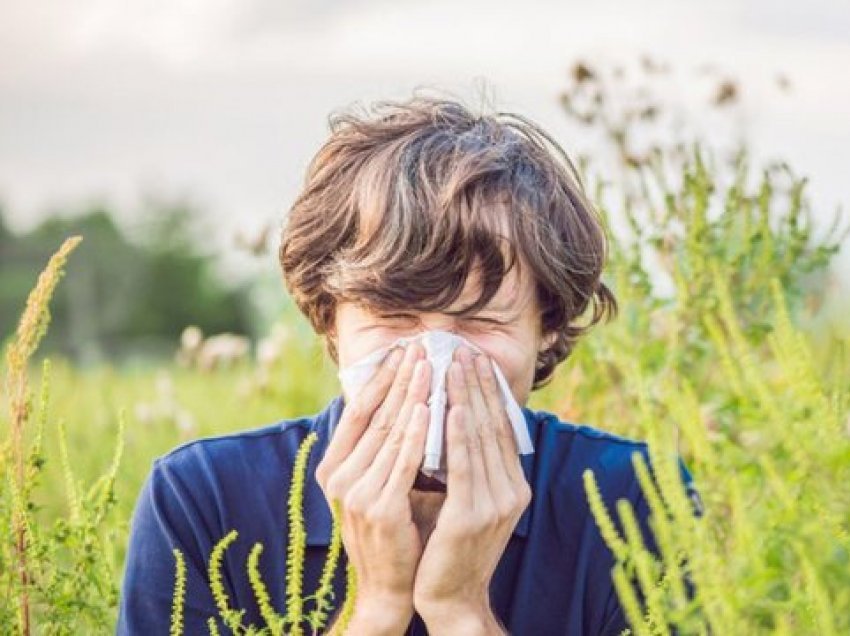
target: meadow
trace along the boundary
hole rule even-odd
[[[619,561],[612,575],[635,634],[759,634],[850,634],[850,435],[850,330],[825,330],[817,316],[832,292],[829,266],[850,232],[838,216],[829,233],[816,238],[804,180],[785,163],[753,167],[744,148],[724,159],[699,144],[654,149],[642,157],[624,156],[625,178],[615,185],[590,179],[592,195],[613,237],[606,280],[617,296],[621,314],[612,322],[597,327],[582,341],[548,386],[532,395],[529,407],[551,410],[566,420],[649,441],[654,475],[637,463],[661,555],[653,555],[643,545],[628,503],[610,511],[598,506],[592,473],[585,476],[585,488],[603,535]],[[155,457],[188,440],[255,427],[319,410],[338,390],[334,367],[299,315],[281,316],[284,350],[272,362],[249,360],[207,371],[173,362],[154,370],[127,372],[105,366],[83,372],[62,360],[39,360],[37,346],[49,324],[49,298],[60,279],[64,261],[86,245],[71,238],[54,257],[35,286],[17,331],[4,347],[0,519],[4,539],[0,553],[0,633],[70,634],[113,633],[130,516],[139,489]],[[687,462],[704,505],[703,517],[694,518],[674,467],[677,453]],[[300,616],[287,625],[271,610],[267,626],[234,626],[237,633],[310,633]],[[174,609],[174,633],[179,633],[179,584]],[[685,592],[685,581],[696,584],[692,599]],[[179,583],[179,556],[175,559],[175,580]]]

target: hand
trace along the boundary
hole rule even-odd
[[[355,617],[382,615],[403,631],[413,614],[413,581],[423,545],[412,517],[409,494],[423,457],[429,412],[426,402],[430,387],[430,365],[419,343],[413,343],[404,350],[397,349],[390,353],[375,375],[352,401],[346,404],[336,431],[316,471],[316,478],[329,503],[340,502],[343,545],[357,575],[357,597],[354,613]]]
[[[486,633],[498,629],[489,606],[489,583],[516,523],[531,500],[531,491],[523,473],[513,432],[489,358],[482,354],[473,361],[470,349],[460,346],[449,369],[447,389],[450,408],[447,419],[447,496],[416,572],[414,587],[414,605],[427,624],[430,633],[436,633],[435,626],[449,633],[460,633],[446,626],[446,619],[463,618],[467,625],[475,620]]]

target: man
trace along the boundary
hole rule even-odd
[[[633,472],[632,453],[647,455],[646,444],[559,420],[556,415],[526,407],[530,392],[546,384],[581,336],[603,317],[616,315],[616,298],[600,280],[607,247],[602,227],[565,153],[536,125],[516,114],[475,115],[454,100],[417,96],[403,103],[379,102],[372,113],[344,112],[331,119],[332,135],[309,165],[303,190],[292,207],[283,232],[280,258],[288,289],[340,368],[400,339],[434,331],[450,331],[477,347],[458,347],[447,375],[446,447],[447,485],[421,473],[432,371],[418,342],[390,353],[369,383],[355,395],[338,395],[320,413],[229,436],[194,441],[156,460],[134,514],[118,632],[149,633],[166,630],[173,586],[173,547],[187,555],[186,632],[205,633],[207,619],[218,614],[205,572],[211,547],[232,528],[240,534],[226,554],[224,584],[233,607],[245,609],[244,624],[261,624],[257,603],[244,570],[248,551],[258,540],[265,546],[261,568],[274,608],[283,611],[287,555],[285,497],[298,445],[313,431],[319,438],[308,459],[304,497],[306,540],[303,590],[315,589],[331,538],[330,500],[340,503],[345,560],[356,571],[357,591],[348,634],[619,634],[627,625],[611,579],[613,557],[601,538],[586,501],[581,474],[591,468],[609,510],[622,497],[632,502],[647,543],[656,551],[648,526],[648,507]],[[494,364],[501,370],[524,417],[535,453],[520,456],[495,382]],[[336,607],[345,600],[345,583],[339,571],[333,581]],[[583,326],[576,321],[592,306],[591,320]],[[680,462],[684,482],[691,476]]]

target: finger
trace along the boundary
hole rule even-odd
[[[412,381],[401,409],[392,430],[364,475],[374,485],[376,494],[383,488],[400,456],[404,451],[408,436],[415,425],[411,423],[414,418],[417,404],[423,405],[427,397],[430,384],[430,365],[427,359],[419,359],[416,364]]]
[[[346,405],[321,462],[323,469],[329,474],[349,455],[369,425],[376,411],[384,399],[396,376],[405,352],[402,348],[395,348],[384,360],[374,375],[358,394],[356,398]]]
[[[395,423],[399,421],[398,414],[401,404],[393,407],[396,411],[390,411],[384,404],[347,458],[342,462],[340,469],[353,478],[358,478],[373,461],[380,448],[384,445],[389,435],[393,430]],[[409,389],[415,365],[419,352],[415,346],[409,346],[394,381],[391,391],[404,397]],[[399,431],[402,436],[404,431]]]
[[[481,511],[489,510],[492,505],[492,497],[487,475],[483,453],[483,447],[481,439],[476,431],[476,426],[474,422],[474,417],[470,409],[466,407],[465,411],[466,431],[466,443],[470,468],[470,484],[473,509]]]
[[[512,425],[505,409],[503,396],[494,371],[492,359],[480,356],[477,361],[479,378],[494,430],[494,437],[498,444],[503,460],[502,464],[513,479],[524,478],[520,463],[518,459],[518,449]]]
[[[449,409],[446,428],[447,454],[447,488],[446,505],[455,506],[459,509],[467,511],[472,510],[472,470],[469,459],[469,453],[467,445],[466,414],[469,406],[462,404],[455,404]],[[452,369],[454,362],[450,367],[450,374]]]
[[[417,343],[411,343],[406,348],[405,354],[398,372],[390,389],[373,420],[370,429],[374,428],[376,432],[383,433],[398,421],[398,415],[405,401],[408,397],[409,389],[414,379],[414,373],[418,360],[424,357],[424,349]]]
[[[481,441],[487,434],[486,428],[488,423],[488,411],[481,388],[471,350],[465,347],[459,347],[458,354],[464,376],[474,426],[474,430]]]
[[[461,348],[460,357],[472,409],[473,436],[478,437],[481,459],[489,491],[493,497],[503,493],[506,486],[510,489],[510,479],[508,478],[495,432],[495,426],[484,394],[478,369],[486,357],[483,353],[473,357],[468,349]],[[470,455],[474,467],[478,460],[476,456]],[[475,502],[478,503],[484,495],[479,495]],[[478,490],[484,490],[475,483]]]
[[[463,367],[463,362],[452,362],[449,366],[449,385],[453,385],[456,395],[466,402],[460,402],[464,406],[463,413],[463,421],[465,425],[466,437],[466,445],[469,462],[469,479],[472,492],[472,503],[477,506],[489,502],[489,487],[487,481],[487,472],[484,466],[484,457],[482,456],[481,439],[475,419],[472,403],[472,391],[469,386],[470,381]],[[459,357],[464,356],[461,351]]]
[[[446,385],[448,403],[449,407],[456,405],[462,405],[469,406],[469,396],[460,362],[452,360],[447,370]]]
[[[499,403],[494,408],[491,382],[495,379],[486,377],[490,363],[486,356],[480,354],[474,361],[476,380],[476,387],[472,393],[479,393],[486,423],[481,441],[482,445],[485,468],[493,499],[498,501],[509,496],[512,489],[511,484],[511,478],[508,472],[507,461],[499,439],[498,428],[503,425],[501,421],[504,410]],[[506,413],[503,418],[507,421]]]
[[[430,411],[428,406],[420,402],[413,405],[412,414],[409,421],[401,450],[397,456],[391,472],[387,480],[381,496],[390,499],[406,499],[414,484],[417,472],[423,460]]]

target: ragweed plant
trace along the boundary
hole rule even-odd
[[[600,86],[597,70],[582,66],[573,73],[589,99],[589,111],[580,110],[574,94],[566,114],[604,128],[623,165],[624,183],[597,181],[591,191],[612,240],[607,278],[622,310],[619,317],[580,342],[547,388],[531,396],[531,407],[548,409],[562,417],[647,441],[647,452],[634,456],[635,475],[648,508],[657,551],[649,549],[630,505],[621,501],[608,511],[590,473],[583,484],[600,531],[616,560],[611,579],[634,634],[850,634],[850,488],[850,342],[804,320],[834,293],[827,267],[847,235],[834,223],[816,240],[814,217],[806,199],[806,181],[780,162],[755,171],[745,149],[719,161],[704,145],[662,141],[644,151],[630,117],[657,124],[661,102],[632,108],[621,118],[611,107],[611,86]],[[154,374],[133,375],[106,368],[85,372],[58,361],[43,363],[38,387],[28,385],[28,366],[48,323],[47,304],[76,240],[70,240],[48,264],[7,347],[0,455],[0,535],[0,634],[113,633],[117,594],[113,548],[126,545],[130,499],[116,502],[115,483],[119,461],[123,468],[121,484],[129,493],[141,483],[151,458],[181,440],[171,422],[134,421],[128,435],[134,451],[123,458],[124,416],[113,418],[109,398],[121,403],[145,399]],[[303,595],[304,526],[301,510],[305,472],[313,441],[308,435],[299,449],[286,509],[290,532],[286,562],[286,598],[276,609],[260,574],[263,545],[255,543],[244,565],[265,625],[243,625],[245,611],[234,607],[224,588],[223,557],[239,536],[236,528],[220,539],[208,557],[208,580],[217,609],[207,622],[209,634],[319,634],[336,611],[335,632],[344,632],[357,592],[356,572],[347,562],[345,600],[334,598],[332,583],[342,552],[339,502],[332,503],[332,539],[315,593]],[[196,417],[200,434],[229,432],[242,421],[294,415],[316,408],[337,391],[332,365],[319,365],[320,342],[304,338],[305,348],[291,346],[275,362],[280,382],[264,382],[262,390],[231,391],[240,378],[238,372],[207,374],[169,367],[182,406]],[[185,632],[184,605],[187,596],[184,554],[175,553],[170,633]],[[703,503],[704,514],[696,519],[678,472],[679,455],[689,467]],[[103,465],[107,473],[86,487],[77,476],[89,467]],[[116,450],[100,442],[116,429],[120,432]],[[309,368],[315,382],[297,382]],[[111,428],[94,425],[105,418]]]
[[[185,561],[181,552],[177,549],[173,549],[173,553],[175,558],[175,586],[172,607],[172,612],[170,632],[170,636],[177,636],[183,633],[183,612],[185,601],[185,596],[186,570]]]
[[[306,622],[314,636],[326,625],[329,614],[334,608],[331,582],[341,554],[340,508],[337,501],[332,507],[332,535],[328,552],[317,589],[312,595],[302,597],[303,567],[307,534],[305,530],[303,514],[303,491],[310,451],[319,437],[312,431],[300,444],[293,467],[293,474],[287,500],[289,527],[286,567],[286,615],[278,614],[272,606],[267,588],[261,577],[258,564],[263,549],[262,542],[255,543],[249,554],[246,566],[250,584],[256,598],[265,626],[243,625],[244,609],[238,611],[232,608],[223,584],[221,570],[224,551],[238,538],[238,531],[232,530],[215,544],[211,554],[208,570],[210,586],[220,617],[233,634],[279,636],[283,634],[304,636]],[[182,634],[182,598],[185,593],[183,573],[181,575],[182,553],[175,548],[176,563],[173,605],[175,609],[171,619],[171,631],[173,635]],[[346,598],[340,610],[340,617],[333,625],[335,633],[343,633],[349,621],[356,596],[356,585],[353,568],[347,563]],[[216,617],[208,617],[211,635],[219,634]],[[307,600],[313,600],[315,607],[308,615],[304,616],[304,605]]]
[[[605,511],[592,474],[584,477],[590,508],[617,563],[611,577],[635,634],[664,634],[676,627],[683,634],[821,634],[850,633],[850,494],[842,486],[850,476],[850,340],[817,314],[838,290],[828,267],[850,233],[838,214],[818,229],[806,195],[806,182],[781,161],[754,171],[745,145],[721,159],[704,143],[668,138],[638,152],[630,120],[645,111],[649,123],[657,120],[662,102],[618,114],[611,98],[617,83],[607,84],[599,70],[578,66],[566,106],[569,115],[585,126],[600,127],[622,162],[621,180],[596,181],[593,195],[613,242],[606,276],[622,310],[619,318],[582,341],[552,383],[533,399],[571,421],[579,421],[648,442],[648,456],[635,455],[635,471],[652,517],[650,525],[659,553],[652,553],[635,530],[634,512],[625,501]],[[681,483],[676,458],[680,456],[690,468],[706,512],[697,519]],[[592,97],[575,108],[582,94]]]
[[[76,480],[68,447],[63,419],[57,420],[57,428],[61,470],[64,480],[67,515],[54,518],[52,526],[44,523],[37,495],[48,456],[44,448],[44,432],[49,420],[49,360],[42,363],[41,387],[35,415],[28,374],[30,360],[47,330],[50,320],[49,303],[63,272],[68,257],[81,241],[80,237],[68,238],[50,259],[29,296],[16,332],[7,345],[4,390],[9,416],[2,421],[4,434],[0,458],[3,488],[0,492],[0,534],[13,540],[0,544],[0,595],[4,600],[0,605],[0,633],[29,635],[37,625],[41,634],[67,634],[108,630],[118,597],[112,557],[115,534],[114,521],[108,516],[115,503],[115,480],[123,449],[123,415],[119,419],[119,440],[107,472],[86,489]]]
[[[739,435],[708,437],[709,423],[698,392],[688,377],[652,378],[658,391],[638,404],[638,417],[647,435],[651,472],[641,453],[634,456],[636,474],[651,512],[650,525],[660,550],[658,556],[648,551],[637,528],[631,503],[622,499],[617,506],[620,531],[616,528],[612,511],[605,510],[591,471],[585,474],[585,486],[594,517],[617,562],[612,575],[634,634],[668,634],[673,626],[686,634],[837,634],[850,632],[850,497],[844,488],[831,486],[850,480],[850,366],[843,355],[844,375],[839,378],[825,377],[815,364],[810,344],[793,324],[779,279],[773,279],[768,290],[773,300],[772,329],[767,335],[769,352],[761,352],[745,337],[741,320],[734,311],[730,286],[715,268],[716,311],[705,316],[718,357],[724,361],[709,397],[724,392],[736,405],[735,425],[741,429]],[[705,503],[705,515],[695,518],[677,473],[676,458],[680,450],[689,456]],[[646,372],[635,380],[646,389]]]
[[[27,364],[47,330],[50,321],[49,302],[55,288],[63,274],[68,256],[79,243],[82,238],[74,237],[67,240],[51,258],[28,299],[26,308],[19,323],[15,338],[6,350],[6,363],[7,369],[5,386],[10,412],[10,448],[3,448],[2,463],[5,470],[9,463],[14,463],[14,469],[5,475],[9,481],[12,503],[12,524],[15,537],[16,569],[20,578],[20,587],[18,599],[18,628],[27,635],[30,630],[30,607],[29,588],[31,577],[28,561],[28,547],[33,542],[32,527],[24,504],[25,464],[23,443],[24,427],[30,413],[30,402],[28,391]]]

